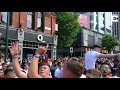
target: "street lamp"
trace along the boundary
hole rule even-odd
[[[6,60],[8,53],[8,35],[9,23],[10,16],[10,12],[7,12],[7,21],[6,34],[6,38],[5,51],[5,57],[4,61],[6,62]]]

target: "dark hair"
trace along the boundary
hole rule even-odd
[[[96,48],[100,48],[102,47],[98,45],[94,45],[93,48],[93,49]]]
[[[59,66],[62,62],[58,62],[57,66],[58,65]]]
[[[115,63],[116,62],[120,62],[120,56],[117,55],[113,57]]]
[[[56,63],[57,62],[58,63],[57,59],[56,61],[55,59],[52,63],[52,65]]]
[[[113,76],[116,75],[118,76],[120,71],[118,70],[120,69],[114,68],[113,68],[111,72]]]
[[[100,67],[100,69],[102,65],[108,65],[110,69],[112,68],[110,64],[107,62],[105,62],[101,64]]]
[[[15,72],[11,69],[6,69],[4,72],[5,75],[10,73],[13,72],[11,73]]]

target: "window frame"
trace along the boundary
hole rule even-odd
[[[27,25],[27,29],[33,29],[33,12],[27,12]],[[28,17],[31,16],[31,26],[29,28],[28,22],[29,18]]]
[[[41,12],[37,12],[37,28],[43,27],[42,26],[42,13]],[[38,25],[38,20],[39,20],[40,18],[41,22],[40,21],[41,25]]]
[[[1,18],[1,23],[7,24],[7,18],[8,13],[6,12],[0,12]],[[3,19],[3,15],[4,17],[3,13],[6,13],[7,14],[6,17],[6,23]]]

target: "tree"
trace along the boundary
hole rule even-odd
[[[73,43],[76,39],[76,35],[77,35],[80,29],[80,26],[78,22],[77,21],[77,17],[79,16],[71,12],[58,12],[56,13],[57,17],[58,29],[57,36],[58,34],[58,47],[67,47]]]
[[[119,45],[119,44],[116,38],[108,34],[105,34],[102,39],[102,44],[101,44],[103,48],[107,49],[110,54],[111,51],[114,47]]]

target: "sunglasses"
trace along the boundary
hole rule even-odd
[[[109,67],[101,67],[103,68],[99,68],[102,70],[109,70]]]

